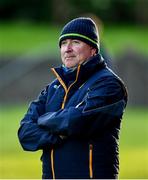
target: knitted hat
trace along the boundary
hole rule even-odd
[[[83,17],[79,17],[79,18],[74,19],[65,25],[61,32],[59,40],[59,45],[61,48],[61,42],[66,39],[70,38],[71,39],[77,39],[82,41],[97,49],[97,53],[99,49],[99,39],[98,30],[96,25],[94,21],[90,18]]]

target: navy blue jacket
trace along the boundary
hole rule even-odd
[[[42,91],[37,99],[30,104],[28,111],[22,121],[18,133],[19,140],[24,150],[31,151],[42,149],[43,153],[41,159],[43,163],[43,173],[42,178],[46,179],[55,178],[81,179],[96,178],[96,179],[103,178],[118,178],[119,162],[119,153],[118,144],[121,119],[127,102],[127,93],[124,85],[117,75],[116,75],[108,68],[99,54],[98,54],[85,63],[78,66],[75,70],[66,72],[62,67],[52,68],[53,71],[57,78]]]

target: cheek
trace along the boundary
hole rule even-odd
[[[82,56],[83,54],[83,49],[82,49],[78,47],[74,49],[75,54],[79,56]]]
[[[88,57],[88,50],[84,49],[78,49],[77,52],[77,54],[81,61],[82,60],[83,60]]]
[[[60,50],[60,53],[62,61],[64,60],[64,52],[61,48]]]
[[[64,52],[63,48],[60,48],[60,52],[62,56],[64,53]]]

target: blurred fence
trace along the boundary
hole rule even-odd
[[[2,59],[0,62],[0,104],[7,103],[20,103],[33,100],[45,86],[53,80],[54,76],[50,69],[52,67],[57,65],[61,63],[60,59],[56,57],[51,57],[45,56],[27,56],[20,60],[15,57],[10,58],[6,57],[1,57]],[[129,105],[148,105],[148,61],[148,57],[145,56],[133,51],[128,50],[119,55],[113,63],[113,67],[115,71],[124,81],[127,86],[129,94]]]

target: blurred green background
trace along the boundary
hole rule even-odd
[[[113,65],[119,63],[116,70],[118,71],[124,69],[125,73],[121,73],[122,77],[128,85],[129,92],[130,96],[128,105],[123,118],[120,141],[120,178],[127,179],[148,179],[148,97],[147,92],[148,77],[143,68],[148,67],[148,16],[147,12],[148,4],[148,0],[35,0],[24,0],[20,1],[0,0],[0,95],[0,172],[0,179],[19,179],[41,178],[42,170],[40,159],[41,151],[35,152],[27,152],[23,151],[18,141],[17,134],[20,121],[23,117],[27,109],[29,102],[34,99],[47,82],[50,82],[50,75],[45,82],[46,75],[35,67],[39,62],[38,57],[43,61],[46,54],[50,66],[54,63],[60,64],[58,41],[59,34],[64,24],[71,19],[83,15],[90,15],[101,20],[101,27],[100,32],[101,40],[106,48]],[[144,65],[135,64],[136,60],[132,59],[124,59],[124,64],[131,63],[136,70],[130,69],[129,66],[124,67],[119,61],[127,49],[132,51],[140,63],[144,62]],[[27,62],[29,68],[35,62],[33,68],[20,75],[18,70],[22,65],[21,73],[25,69],[26,65],[22,64]],[[41,81],[43,82],[39,84],[39,75],[43,74]],[[129,81],[131,77],[129,72],[133,72],[133,79]],[[38,86],[33,87],[38,78]],[[30,76],[36,70],[37,74]],[[133,95],[138,90],[139,95]],[[144,72],[146,74],[140,75],[140,72]],[[32,89],[31,94],[27,89]],[[46,68],[41,70],[48,71]],[[26,90],[23,88],[25,83]],[[138,79],[139,75],[142,79]],[[14,76],[16,72],[17,76]],[[11,65],[8,70],[9,65]]]

